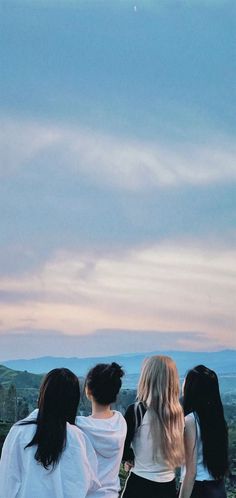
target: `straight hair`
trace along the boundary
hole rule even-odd
[[[51,371],[47,374],[40,389],[38,405],[38,413],[36,421],[25,421],[21,423],[22,425],[36,423],[36,431],[31,441],[27,444],[25,448],[37,446],[35,458],[46,470],[50,467],[54,468],[58,462],[65,447],[66,443],[66,423],[75,424],[75,419],[80,399],[80,390],[79,381],[75,374],[65,368],[58,368]]]
[[[171,468],[175,468],[183,464],[184,458],[184,444],[183,440],[184,426],[184,417],[182,408],[179,401],[179,379],[177,369],[175,363],[170,357],[164,356],[152,356],[146,360],[143,366],[138,386],[137,398],[149,411],[151,418],[150,432],[153,443],[153,456],[155,460],[160,443],[164,459]]]
[[[222,479],[228,471],[228,432],[227,425],[225,420],[223,407],[220,395],[218,379],[216,373],[203,365],[199,365],[189,371],[186,377],[183,390],[183,404],[185,415],[192,413],[196,414],[199,422],[203,449],[203,461],[209,472],[215,479]]]

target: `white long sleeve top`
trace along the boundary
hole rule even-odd
[[[66,432],[66,446],[57,465],[52,469],[47,470],[34,459],[36,445],[25,449],[25,447],[32,439],[36,428],[36,424],[22,425],[18,423],[12,427],[4,443],[0,463],[0,498],[85,498],[88,492],[97,489],[100,485],[97,476],[97,460],[95,452],[89,440],[78,427],[67,423]]]

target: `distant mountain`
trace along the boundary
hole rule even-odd
[[[29,394],[34,389],[38,389],[40,385],[44,373],[56,367],[65,367],[69,368],[77,374],[81,378],[85,376],[89,368],[99,362],[107,363],[113,361],[120,363],[124,368],[126,373],[122,384],[124,389],[136,389],[141,366],[145,357],[156,352],[149,353],[131,354],[94,358],[79,358],[49,357],[35,358],[31,360],[16,360],[6,361],[4,365],[0,365],[0,384],[7,388],[12,382],[19,389],[28,390]],[[199,353],[174,351],[164,352],[160,353],[170,355],[176,361],[180,375],[183,378],[188,369],[198,364],[203,363],[216,371],[219,376],[221,392],[225,394],[236,394],[236,350],[229,350],[215,353]]]
[[[106,363],[114,361],[122,365],[127,374],[138,374],[140,370],[144,358],[150,355],[157,354],[161,354],[171,356],[175,361],[181,376],[185,375],[187,370],[198,364],[204,364],[215,371],[219,374],[236,374],[236,350],[224,350],[217,352],[207,352],[165,351],[117,355],[100,357],[94,357],[82,358],[74,357],[70,358],[58,357],[43,357],[30,359],[12,360],[1,362],[7,367],[19,371],[27,371],[37,374],[41,374],[58,367],[66,367],[74,371],[77,375],[84,376],[89,368],[98,363]]]

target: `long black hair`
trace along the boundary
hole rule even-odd
[[[37,447],[35,455],[35,459],[47,469],[51,466],[54,467],[58,462],[66,444],[66,423],[75,424],[75,419],[80,399],[80,390],[78,378],[69,370],[65,368],[59,368],[51,371],[47,374],[40,389],[38,405],[39,410],[36,421],[28,421],[22,423],[36,423],[36,431],[32,440],[27,444],[26,448],[36,445]]]
[[[225,421],[223,408],[220,395],[218,379],[215,372],[202,365],[199,365],[189,371],[185,380],[183,396],[183,404],[185,416],[192,412],[197,416],[199,421],[203,450],[203,462],[214,479],[220,479],[224,477],[228,469],[228,433],[227,426]]]
[[[86,378],[85,383],[94,398],[96,402],[102,405],[108,405],[116,401],[117,396],[122,384],[121,378],[123,377],[124,373],[120,365],[114,362],[110,364],[98,364],[89,371]]]

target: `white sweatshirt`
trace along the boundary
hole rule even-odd
[[[40,464],[34,458],[36,446],[24,449],[27,444],[31,441],[36,429],[36,424],[24,425],[15,424],[11,429],[4,443],[0,463],[0,498],[85,498],[89,490],[96,489],[100,484],[97,479],[97,458],[90,442],[78,428],[67,423],[67,440],[65,449],[62,454],[60,459],[54,470],[47,470]],[[34,411],[27,419],[36,419],[38,411]]]
[[[87,417],[79,416],[76,419],[76,423],[81,430],[88,436],[96,452],[98,460],[98,478],[102,487],[94,491],[90,491],[88,495],[89,498],[118,498],[120,488],[119,473],[120,464],[122,459],[124,443],[127,430],[126,421],[120,412],[114,411],[113,417],[106,419],[98,419],[91,416]]]

